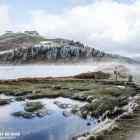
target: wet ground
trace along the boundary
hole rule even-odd
[[[64,116],[64,110],[68,111],[71,109],[66,107],[66,109],[58,107],[54,102],[58,101],[75,105],[81,106],[88,102],[90,106],[93,100],[98,100],[99,105],[95,109],[105,111],[115,107],[119,103],[115,104],[118,98],[120,102],[127,104],[127,102],[121,102],[126,100],[131,96],[135,96],[139,91],[133,84],[127,85],[125,81],[124,82],[120,81],[116,82],[112,81],[96,81],[92,79],[89,80],[85,79],[45,79],[43,80],[25,79],[22,80],[12,81],[1,81],[0,88],[1,98],[5,98],[10,97],[14,98],[16,100],[9,104],[0,106],[0,128],[9,131],[13,131],[20,132],[21,136],[16,139],[21,140],[39,140],[37,139],[46,140],[71,140],[73,137],[93,130],[97,123],[95,119],[90,119],[88,118],[84,119],[77,115],[71,114],[67,116]],[[23,111],[24,103],[29,99],[33,101],[41,101],[45,106],[49,112],[46,116],[41,118],[37,117],[30,119],[21,118],[12,116],[11,114],[18,111]],[[119,137],[118,138],[119,132],[118,129],[116,132],[109,135],[109,139],[113,137],[115,138],[110,140],[126,140]],[[123,127],[120,134],[127,134],[125,132],[127,127]],[[124,124],[131,124],[130,121],[126,122],[126,119]],[[119,123],[123,125],[123,122]],[[100,106],[102,108],[97,108]]]

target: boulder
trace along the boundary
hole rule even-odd
[[[42,103],[40,102],[26,102],[24,109],[26,112],[34,112],[39,110],[43,108],[44,107]]]
[[[12,101],[9,99],[0,99],[0,105],[5,105],[10,103]]]
[[[69,108],[73,107],[72,106],[71,104],[64,103],[57,101],[55,101],[54,104],[55,104],[60,108],[64,109]]]
[[[18,111],[20,112],[16,112],[12,114],[13,116],[18,117],[22,117],[26,119],[31,119],[36,116],[32,113],[23,111]]]
[[[46,117],[44,116],[48,115],[48,110],[47,109],[43,109],[41,110],[40,110],[35,114],[39,117]]]
[[[70,117],[72,115],[70,111],[63,111],[63,116],[68,117]]]

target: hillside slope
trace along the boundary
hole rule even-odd
[[[0,63],[3,64],[19,64],[40,63],[70,63],[89,62],[115,60],[123,62],[133,63],[137,63],[138,62],[134,60],[126,57],[123,57],[116,55],[109,54],[90,47],[86,46],[79,42],[75,42],[70,40],[62,39],[45,39],[47,38],[41,36],[35,31],[26,31],[23,33],[12,33],[14,32],[7,33],[1,36],[0,37]]]
[[[24,31],[26,32],[21,33],[23,32],[12,33],[14,32],[7,32],[4,34],[0,36],[0,51],[2,51],[16,48],[20,48],[24,46],[25,47],[30,47],[41,41],[47,40],[45,38],[41,36],[35,31]]]

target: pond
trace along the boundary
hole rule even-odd
[[[60,98],[52,99],[46,99],[48,98],[36,100],[34,101],[41,101],[49,111],[49,114],[46,116],[41,118],[37,117],[30,119],[20,118],[12,116],[11,114],[17,111],[22,111],[24,108],[24,101],[18,102],[15,101],[9,104],[4,106],[0,106],[0,129],[3,130],[10,132],[16,132],[20,133],[20,137],[17,137],[17,140],[67,140],[72,140],[72,137],[89,131],[93,129],[96,125],[96,120],[92,120],[88,119],[87,120],[83,119],[77,115],[64,116],[63,112],[67,110],[67,111],[71,108],[63,109],[59,107],[54,103],[57,101],[64,103],[68,103],[72,105],[82,106],[86,103],[80,103],[82,102],[72,100],[70,99],[59,97]],[[86,124],[90,123],[90,125]]]

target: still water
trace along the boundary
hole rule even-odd
[[[84,65],[53,65],[26,65],[22,66],[0,66],[0,79],[13,79],[29,77],[49,77],[49,76],[53,77],[70,76],[84,72],[93,71],[96,69],[96,66],[92,66],[88,65],[84,66]]]
[[[13,113],[17,111],[22,111],[24,106],[24,102],[17,102],[15,101],[8,105],[2,106],[0,108],[0,129],[3,130],[10,132],[16,132],[20,133],[21,137],[17,137],[17,140],[67,140],[71,140],[73,136],[87,132],[94,128],[96,124],[96,120],[88,120],[90,119],[85,120],[76,115],[64,116],[63,113],[64,109],[59,108],[56,104],[53,103],[56,101],[60,101],[63,103],[69,103],[69,104],[81,106],[85,104],[77,101],[74,101],[70,99],[63,98],[49,99],[45,98],[45,99],[38,100],[36,101],[41,101],[49,111],[48,115],[42,118],[35,117],[35,118],[30,119],[18,118],[11,115]],[[91,125],[87,125],[90,121]]]

